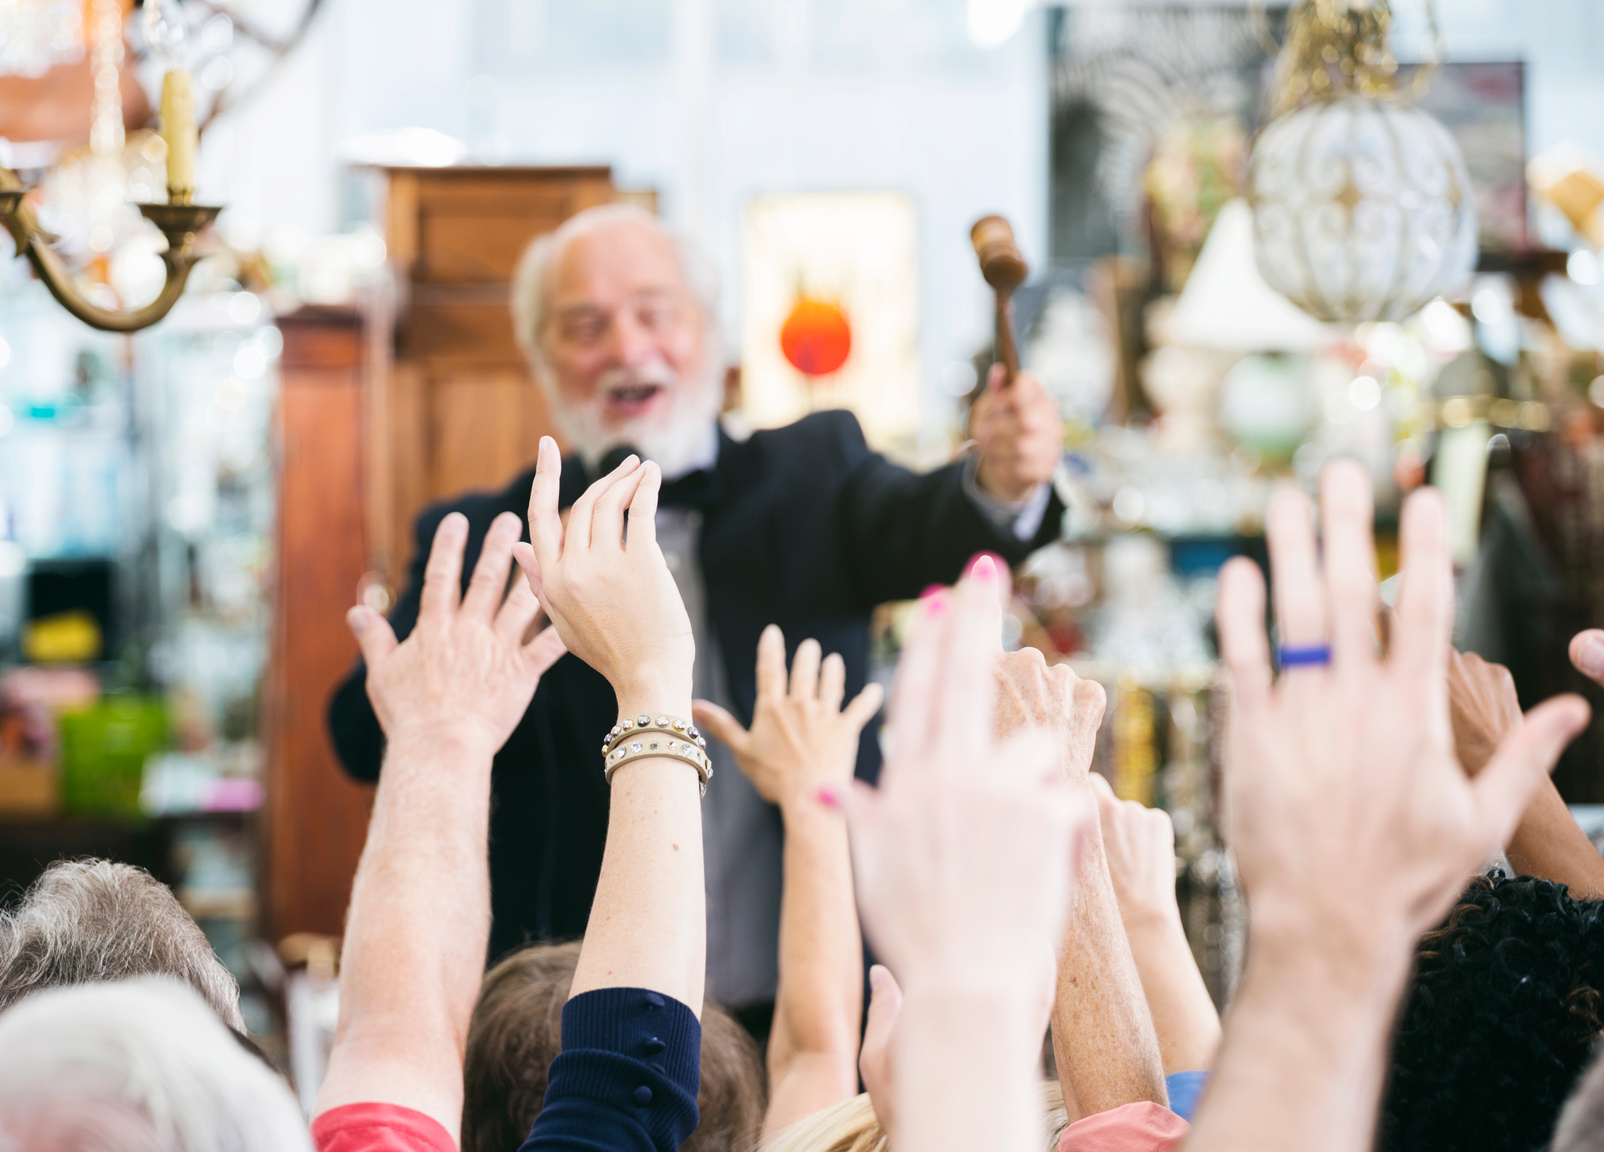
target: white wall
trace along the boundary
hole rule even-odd
[[[1003,47],[984,53],[963,41],[963,0],[660,0],[329,0],[316,29],[263,98],[211,131],[203,144],[202,189],[269,233],[284,223],[318,233],[347,226],[351,210],[338,145],[355,134],[418,125],[449,133],[506,162],[610,162],[621,184],[658,188],[666,216],[705,238],[734,289],[738,214],[756,192],[890,188],[912,195],[920,216],[921,355],[929,381],[987,339],[988,301],[967,240],[968,224],[987,211],[1008,214],[1030,259],[1040,264],[1046,253],[1047,109],[1045,17],[1039,12]],[[1523,58],[1529,63],[1529,141],[1534,152],[1569,137],[1604,160],[1604,5],[1591,0],[1437,0],[1451,56],[1463,59]],[[636,38],[610,61],[603,44],[578,52],[557,33],[612,10],[655,10],[651,43]],[[1423,0],[1396,0],[1400,54],[1421,41]]]

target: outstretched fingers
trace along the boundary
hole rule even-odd
[[[503,512],[496,517],[487,532],[461,605],[462,613],[488,621],[496,616],[507,587],[513,545],[518,542],[522,526],[519,518],[512,512]]]
[[[654,462],[649,461],[641,468],[641,476],[628,509],[628,538],[627,551],[639,548],[649,549],[656,547],[655,518],[658,506],[662,480],[661,468]]]
[[[443,518],[437,528],[425,570],[424,583],[421,593],[418,623],[419,627],[439,625],[448,622],[458,607],[463,553],[468,533],[468,521],[460,512],[451,512]]]
[[[1330,463],[1321,474],[1321,506],[1324,552],[1324,572],[1331,613],[1331,639],[1334,667],[1367,676],[1374,667],[1376,647],[1376,616],[1379,600],[1372,533],[1373,503],[1369,477],[1361,465],[1348,459]]]
[[[347,611],[346,621],[357,641],[364,661],[370,670],[398,647],[398,642],[390,625],[380,613],[364,605],[358,605]]]
[[[561,468],[561,457],[555,441],[550,436],[542,436],[539,443],[536,471],[531,490],[528,510],[532,553],[544,565],[554,568],[560,555],[563,541],[563,529],[559,512]],[[520,565],[528,572],[530,567],[520,560]]]
[[[1446,506],[1439,492],[1423,487],[1410,495],[1403,506],[1400,529],[1401,585],[1389,641],[1389,653],[1408,678],[1428,685],[1446,701],[1447,656],[1452,626],[1454,592]]]
[[[1258,710],[1267,705],[1272,688],[1272,676],[1269,647],[1264,625],[1266,596],[1263,576],[1256,563],[1244,557],[1236,557],[1226,563],[1220,572],[1216,615],[1221,657],[1232,678],[1237,706],[1245,712]]]
[[[789,692],[791,696],[805,700],[811,700],[817,698],[822,649],[818,641],[812,638],[806,638],[798,645],[792,664]]]
[[[852,726],[859,731],[879,712],[884,700],[884,692],[880,684],[871,682],[844,708],[843,715]]]
[[[1309,648],[1327,643],[1328,635],[1324,587],[1318,562],[1313,509],[1307,495],[1295,489],[1284,488],[1272,498],[1266,514],[1266,534],[1270,563],[1274,605],[1280,644],[1288,648]]]
[[[639,458],[632,454],[624,459],[613,471],[589,486],[570,508],[566,530],[566,539],[569,545],[588,550],[593,544],[593,520],[598,502],[613,486],[622,481],[639,467]]]
[[[733,715],[721,706],[706,700],[693,701],[692,719],[705,733],[739,754],[744,751],[748,736],[748,732]]]

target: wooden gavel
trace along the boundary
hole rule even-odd
[[[1019,370],[1019,357],[1012,319],[1011,297],[1014,290],[1027,279],[1028,266],[1016,243],[1012,229],[1007,220],[998,215],[989,215],[979,220],[972,226],[971,237],[979,262],[983,277],[995,292],[995,324],[994,351],[995,359],[1003,364],[1005,369],[1004,387],[1010,386]]]

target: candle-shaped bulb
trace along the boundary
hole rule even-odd
[[[191,75],[183,66],[186,39],[184,21],[177,0],[144,0],[147,44],[161,62],[165,72],[160,103],[161,133],[167,147],[167,179],[170,203],[191,203],[195,186],[195,162],[198,139]]]
[[[178,0],[144,0],[144,28],[147,47],[160,63],[164,73],[183,68],[186,51],[186,28]]]

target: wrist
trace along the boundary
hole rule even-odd
[[[1407,979],[1413,960],[1415,933],[1402,924],[1380,918],[1366,919],[1320,915],[1319,911],[1305,906],[1287,909],[1255,908],[1249,946],[1249,965],[1258,969],[1262,979],[1290,978],[1298,982],[1313,981],[1323,988],[1362,999],[1394,1000]]]
[[[386,758],[398,760],[426,760],[432,762],[448,760],[454,764],[469,764],[481,760],[488,765],[499,748],[491,733],[473,724],[461,721],[433,723],[421,720],[395,727],[386,737]]]
[[[614,685],[620,718],[665,714],[690,722],[692,709],[692,677],[688,668],[681,672],[639,670]]]

